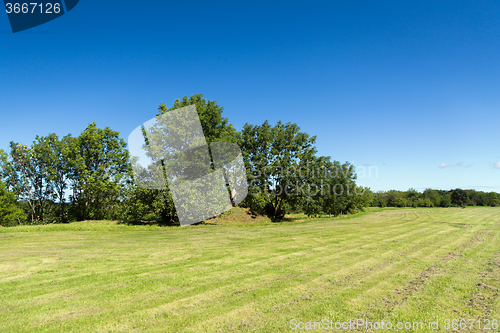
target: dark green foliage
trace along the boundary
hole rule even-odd
[[[314,145],[316,139],[301,131],[296,124],[278,122],[277,126],[272,126],[266,121],[261,126],[245,124],[242,133],[241,145],[246,168],[249,185],[249,197],[241,204],[258,211],[262,210],[273,219],[280,219],[288,212],[303,212],[309,216],[318,216],[322,214],[337,215],[354,212],[370,204],[373,200],[371,190],[357,187],[355,182],[356,176],[354,166],[348,163],[341,164],[337,161],[331,161],[330,157],[316,156],[316,149]]]
[[[474,206],[500,206],[500,193],[492,192],[487,193],[479,191],[458,189],[447,191],[441,190],[427,189],[422,193],[410,188],[407,192],[393,190],[385,192],[378,192],[374,194],[373,206],[378,207],[448,207],[453,206],[457,207]]]
[[[174,206],[173,199],[168,189],[168,184],[165,180],[165,185],[166,189],[162,190],[141,189],[134,183],[130,183],[125,187],[124,196],[120,213],[121,218],[128,219],[156,220],[163,224],[172,225],[179,225],[177,214]],[[239,140],[239,134],[229,122],[222,114],[224,109],[214,101],[205,99],[202,94],[196,94],[189,97],[185,96],[181,99],[177,99],[171,108],[167,108],[166,104],[161,104],[158,108],[158,115],[164,114],[183,107],[191,105],[195,105],[207,143],[219,141],[237,143]],[[170,161],[162,161],[163,165],[171,172],[175,171],[176,166],[168,163]],[[165,135],[165,133],[152,131],[151,135]]]
[[[79,137],[73,138],[69,135],[60,140],[56,134],[50,134],[46,137],[37,136],[34,142],[29,146],[11,142],[11,150],[9,156],[2,152],[0,156],[0,173],[8,188],[17,196],[28,215],[30,223],[46,223],[65,222],[73,220],[113,218],[117,207],[120,201],[122,186],[130,168],[125,142],[118,137],[118,133],[108,128],[98,129],[95,123],[91,123]],[[72,190],[71,204],[67,207],[66,199],[68,190]]]
[[[129,185],[125,191],[125,197],[120,206],[119,212],[117,215],[120,219],[129,220],[156,221],[160,224],[171,225],[179,225],[175,208],[172,199],[167,190],[144,189],[136,187],[135,185]]]
[[[74,212],[78,220],[94,219],[94,220],[115,218],[114,212],[119,201],[122,187],[130,171],[129,155],[127,150],[125,141],[119,137],[119,133],[108,128],[98,129],[95,122],[89,125],[72,143],[70,149],[70,177],[73,183],[72,206],[77,208]]]
[[[491,193],[486,193],[482,194],[483,199],[482,203],[486,206],[497,207],[495,206],[500,206],[500,194],[495,192],[489,192]]]
[[[339,161],[330,162],[328,159],[325,166],[322,170],[326,169],[329,176],[323,184],[322,182],[324,192],[320,194],[323,201],[323,212],[327,214],[335,216],[341,215],[347,213],[353,213],[366,205],[359,194],[364,193],[356,186],[355,179],[357,178],[354,166],[347,162],[341,165]]]
[[[298,173],[301,168],[314,162],[316,150],[314,146],[316,138],[310,136],[306,133],[300,132],[300,128],[295,124],[278,122],[277,126],[272,126],[266,121],[261,125],[255,125],[245,124],[241,136],[241,147],[246,169],[249,186],[249,196],[257,196],[265,201],[265,212],[274,219],[282,218],[291,208],[299,203],[299,199],[303,197],[310,188],[311,176]],[[248,199],[242,203],[255,209],[261,208],[250,206],[252,200]]]
[[[442,194],[436,190],[431,189],[427,189],[423,192],[423,196],[428,199],[429,199],[432,205],[430,206],[433,207],[440,207],[442,202]]]
[[[467,194],[464,190],[460,189],[456,189],[451,192],[451,201],[453,205],[464,207],[469,204],[470,204],[469,198]]]
[[[0,182],[0,226],[10,226],[24,223],[26,221],[26,217],[23,212],[18,206],[16,202],[17,200],[15,194],[7,191],[6,187],[4,183]]]

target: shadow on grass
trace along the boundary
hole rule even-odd
[[[272,223],[286,223],[299,222],[303,221],[308,217],[303,217],[299,216],[295,217],[291,216],[286,216],[284,217],[276,217],[278,218],[270,217]]]
[[[164,221],[160,220],[154,221],[148,221],[136,219],[131,219],[133,220],[121,220],[117,222],[118,225],[139,226],[150,226],[171,227],[179,227],[180,225],[178,222],[174,221]]]

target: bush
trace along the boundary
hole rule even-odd
[[[403,207],[412,206],[411,203],[408,202],[407,199],[399,197],[394,200],[393,201],[393,205],[396,207]]]
[[[23,223],[26,221],[26,217],[21,209],[17,205],[17,200],[14,194],[8,191],[3,183],[0,183],[0,226],[10,226]]]

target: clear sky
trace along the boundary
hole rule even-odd
[[[0,149],[7,149],[10,141],[30,144],[38,134],[78,135],[90,122],[119,131],[125,140],[134,128],[155,116],[159,103],[171,105],[176,98],[197,93],[216,101],[225,108],[224,114],[238,130],[246,123],[260,124],[265,120],[297,123],[303,131],[317,136],[318,153],[357,166],[360,184],[379,190],[472,188],[485,191],[500,191],[500,1],[281,1],[110,1],[82,0],[72,11],[53,21],[26,31],[12,34],[6,13],[0,13]],[[370,178],[367,166],[372,166]]]

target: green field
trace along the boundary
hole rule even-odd
[[[327,319],[334,322],[360,318],[394,323],[439,321],[439,331],[444,331],[444,319],[500,319],[500,208],[387,209],[341,218],[299,219],[281,223],[264,221],[235,224],[203,225],[184,227],[130,226],[107,221],[70,223],[66,225],[24,226],[0,229],[0,332],[270,332],[292,331],[290,320],[317,322]],[[478,330],[476,321],[472,331],[492,332],[496,329]]]

